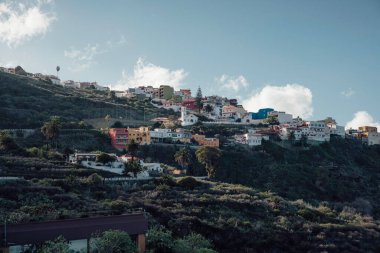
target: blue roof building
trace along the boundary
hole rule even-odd
[[[268,115],[268,113],[274,111],[274,109],[270,108],[264,108],[262,109],[258,109],[260,110],[256,113],[251,112],[253,113],[251,113],[252,119],[258,119],[256,120],[262,119],[266,119]]]

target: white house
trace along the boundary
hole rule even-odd
[[[330,133],[330,135],[337,135],[343,138],[345,137],[345,128],[342,126],[336,125],[338,124],[329,123],[326,125],[329,129]]]
[[[181,119],[180,117],[181,125],[184,126],[189,126],[193,125],[198,122],[198,117],[193,114],[189,114],[186,107],[181,107]]]
[[[379,145],[380,143],[380,133],[376,132],[369,132],[367,138],[367,144],[370,145]]]
[[[272,111],[268,113],[268,117],[269,116],[275,117],[280,124],[289,123],[291,123],[293,120],[293,116],[292,114],[288,114],[284,112],[274,111]]]
[[[61,85],[61,81],[58,77],[53,75],[50,75],[48,76],[52,83],[56,85]]]
[[[114,154],[107,154],[115,158],[115,161],[110,163],[104,164],[97,162],[96,161],[97,153],[75,153],[70,155],[69,156],[69,161],[70,163],[79,164],[85,167],[94,169],[98,169],[107,171],[119,174],[123,174],[122,173],[124,169],[124,163]]]
[[[249,129],[248,132],[248,133],[241,135],[235,135],[234,138],[236,143],[249,145],[250,146],[258,146],[262,144],[262,140],[269,140],[269,136],[258,133],[253,129]]]
[[[145,170],[149,173],[161,173],[163,172],[163,168],[161,167],[160,163],[146,163],[142,162],[141,164]]]

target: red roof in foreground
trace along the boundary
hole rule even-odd
[[[95,233],[102,232],[111,229],[121,230],[126,232],[131,235],[143,234],[147,231],[148,223],[144,215],[142,214],[134,214],[83,218],[77,219],[61,220],[41,222],[36,222],[21,224],[11,224],[7,225],[7,241],[8,245],[17,245],[41,243],[48,240],[52,240],[61,235],[68,240],[84,239],[89,238]],[[0,241],[3,241],[4,237],[4,226],[0,226]]]

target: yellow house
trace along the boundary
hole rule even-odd
[[[363,132],[362,135],[367,136],[368,136],[369,133],[377,133],[377,127],[367,126],[362,126],[358,128],[358,130]]]
[[[140,127],[138,128],[128,128],[128,137],[129,141],[133,140],[141,145],[149,145],[151,142],[150,136],[150,132],[148,127]]]
[[[205,135],[202,135],[196,134],[192,136],[193,138],[199,145],[204,146],[214,147],[218,148],[219,146],[219,139],[217,138],[206,138]]]

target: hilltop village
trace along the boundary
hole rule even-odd
[[[61,81],[58,76],[28,73],[19,66],[15,68],[8,68],[0,67],[0,71],[16,75],[22,75],[26,77],[71,89],[97,90],[110,93],[117,98],[148,100],[155,107],[173,111],[180,115],[176,117],[160,117],[149,120],[153,124],[136,127],[123,126],[122,122],[116,121],[110,128],[101,128],[100,131],[109,135],[111,145],[117,150],[126,152],[126,147],[132,142],[141,145],[161,144],[170,145],[181,145],[194,148],[205,146],[216,148],[238,145],[249,147],[261,146],[264,141],[272,141],[284,146],[287,143],[303,145],[317,145],[325,142],[329,142],[331,138],[341,138],[356,139],[367,145],[373,145],[380,144],[380,134],[375,126],[363,126],[358,129],[346,129],[330,117],[320,120],[309,121],[283,111],[278,111],[274,108],[263,108],[255,112],[249,112],[234,98],[229,98],[216,95],[208,96],[203,96],[200,87],[194,95],[190,89],[175,90],[172,86],[162,85],[156,88],[152,86],[139,86],[122,91],[112,90],[108,87],[98,85],[97,82],[76,82],[72,80]],[[108,170],[122,175],[123,163],[129,161],[127,155],[119,156],[108,154],[114,158],[112,163],[102,164],[96,162],[97,153],[82,152],[79,150],[70,156],[69,161],[73,163],[79,163],[85,167]],[[194,133],[193,129],[196,125],[235,127],[243,127],[243,129],[224,137],[222,133],[215,133],[211,136],[201,132]],[[144,163],[141,159],[140,163],[146,170],[135,176],[139,178],[149,178],[149,172],[163,172],[160,163]]]
[[[179,89],[166,85],[156,87],[146,84],[120,91],[92,82],[61,81],[57,75],[30,74],[19,66],[15,68],[0,68],[0,83],[3,91],[0,95],[0,220],[5,222],[0,223],[0,252],[36,252],[32,249],[53,248],[42,253],[57,252],[56,247],[65,247],[64,253],[90,251],[94,244],[107,241],[107,248],[119,244],[107,237],[128,238],[131,250],[115,252],[168,252],[172,253],[215,252],[284,252],[307,252],[311,247],[321,253],[326,249],[334,249],[330,252],[377,252],[380,238],[378,219],[380,212],[378,184],[380,158],[378,129],[373,126],[363,126],[356,129],[346,129],[330,117],[318,120],[307,120],[275,108],[262,108],[255,112],[248,112],[236,99],[216,95],[204,96],[200,87],[194,93],[189,89]],[[289,238],[304,243],[288,244]],[[104,231],[100,236],[96,231]]]

